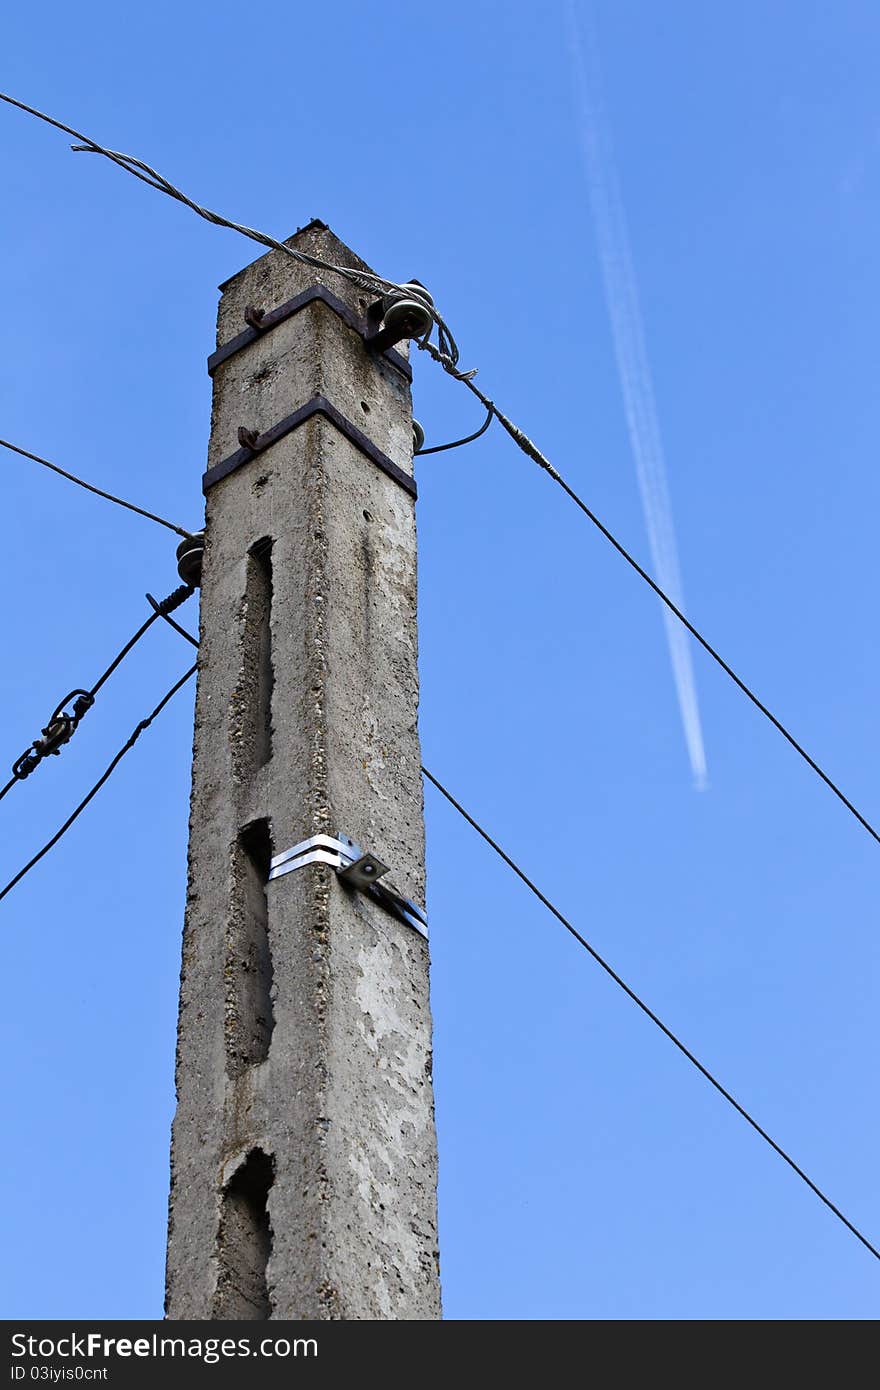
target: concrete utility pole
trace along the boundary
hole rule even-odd
[[[424,905],[424,826],[417,719],[416,550],[410,369],[399,349],[366,349],[371,296],[348,282],[271,251],[221,286],[209,459],[189,855],[189,885],[183,945],[167,1270],[167,1317],[174,1319],[432,1319],[440,1317],[428,955],[416,904]],[[331,262],[367,269],[323,224],[312,222],[288,243]]]

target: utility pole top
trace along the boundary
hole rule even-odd
[[[206,520],[186,919],[184,933],[168,1253],[167,1316],[176,1319],[428,1319],[440,1316],[436,1218],[436,1166],[425,906],[423,805],[417,723],[416,551],[410,371],[405,344],[368,349],[370,294],[341,277],[270,251],[221,285],[216,351],[209,360],[214,396],[205,488]],[[369,270],[324,224],[313,220],[287,244],[351,269]]]

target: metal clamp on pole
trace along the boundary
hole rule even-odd
[[[309,864],[322,863],[334,868],[341,880],[357,890],[365,892],[392,914],[428,939],[427,918],[423,910],[400,894],[390,885],[379,882],[389,871],[389,867],[369,852],[365,852],[355,841],[340,832],[336,838],[319,833],[272,857],[268,878],[270,882]]]

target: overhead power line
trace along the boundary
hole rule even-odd
[[[427,352],[446,372],[465,385],[487,409],[489,421],[494,416],[521,450],[557,483],[736,685],[787,741],[873,838],[880,844],[880,833],[793,735],[728,664],[667,594],[578,495],[528,436],[476,386],[473,379],[477,369],[464,371],[458,368],[459,353],[451,332],[436,310],[431,308],[431,317],[438,327],[439,346],[431,342],[428,333],[418,341],[418,347]],[[369,290],[403,292],[403,286],[369,273],[334,265],[295,249],[263,233],[235,222],[199,205],[150,167],[134,157],[109,150],[60,121],[8,95],[0,93],[1,100],[82,141],[82,149],[101,154],[150,186],[184,204],[205,220],[230,229],[297,260],[340,275]]]
[[[428,780],[517,876],[545,907],[589,954],[614,982],[659,1029],[714,1088],[758,1134],[876,1259],[880,1260],[880,1252],[844,1214],[780,1145],[770,1135],[645,1002],[535,884],[518,864],[430,771],[422,765],[421,771]]]
[[[491,408],[498,421],[520,449],[556,482],[613,547],[651,589],[742,692],[768,720],[876,841],[880,844],[880,833],[858,809],[842,790],[786,727],[735,671],[665,592],[565,480],[529,437],[484,395],[470,378],[461,378],[469,390],[485,405]]]
[[[157,601],[148,594],[147,598],[154,610],[117,654],[90,689],[75,688],[59,704],[42,730],[42,737],[29,746],[13,765],[11,778],[0,791],[0,801],[20,781],[25,780],[49,755],[57,755],[70,740],[85,715],[94,705],[97,694],[126,657],[158,618],[163,618],[194,645],[199,645],[185,630],[173,621],[169,615],[193,594],[194,590],[190,585],[182,585],[161,601]],[[69,713],[64,706],[71,706]]]
[[[186,206],[206,221],[231,230],[300,262],[345,278],[359,287],[373,293],[401,292],[404,288],[397,282],[387,280],[373,273],[335,264],[309,254],[256,229],[245,226],[197,203],[153,168],[137,158],[105,147],[61,121],[7,94],[0,93],[0,100],[72,136],[81,143],[71,148],[76,152],[98,153],[145,183]],[[458,350],[450,329],[432,304],[429,309],[432,320],[437,326],[442,348],[454,363],[458,361]]]
[[[4,439],[0,439],[0,446],[41,465],[90,492],[152,521],[187,539],[191,537],[192,533],[163,518],[128,501],[107,492],[69,472],[48,460],[17,445]]]
[[[1,901],[39,861],[54,847],[106,782],[122,759],[156,718],[181,687],[186,683],[198,668],[194,664],[172,687],[147,717],[139,722],[126,742],[112,760],[103,774],[56,833],[6,885],[0,892]]]

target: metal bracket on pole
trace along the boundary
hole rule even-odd
[[[428,939],[427,915],[416,904],[400,895],[392,886],[379,882],[389,871],[389,867],[369,852],[365,852],[354,840],[340,832],[336,838],[322,834],[313,835],[272,858],[268,878],[270,882],[309,864],[322,863],[334,868],[342,881],[370,896],[392,914]]]
[[[238,440],[241,447],[233,454],[209,468],[202,478],[203,493],[207,493],[211,487],[252,460],[258,454],[279,441],[317,414],[322,415],[361,452],[381,470],[413,497],[417,498],[417,486],[414,478],[375,446],[372,440],[366,435],[321,394],[317,394],[302,406],[262,433],[239,427]]]
[[[212,376],[221,364],[276,326],[284,322],[314,302],[320,301],[363,338],[369,333],[374,333],[377,325],[365,321],[354,313],[347,305],[323,286],[315,285],[272,310],[266,310],[250,305],[245,308],[243,317],[247,328],[214,352],[208,359],[208,373]],[[408,360],[392,347],[387,347],[384,354],[388,360],[408,381],[412,381],[412,368]]]

